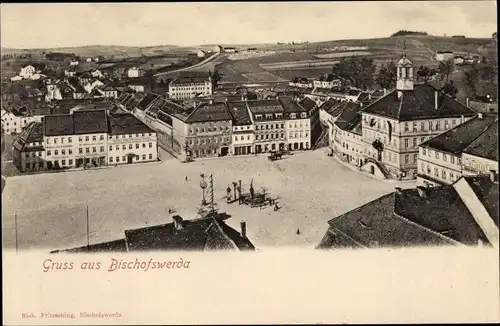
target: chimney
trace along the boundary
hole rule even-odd
[[[175,230],[182,230],[183,228],[183,220],[181,216],[177,215],[176,215],[172,217],[173,219]]]
[[[438,102],[439,96],[438,91],[433,92],[435,93],[435,97],[434,95],[435,101],[434,101],[435,103],[435,110],[438,110],[439,104],[438,106]]]
[[[427,197],[427,189],[426,187],[418,186],[417,189],[419,196],[423,198]]]
[[[240,223],[241,227],[241,236],[244,238],[246,238],[246,223],[245,221],[241,221]]]
[[[398,99],[401,99],[403,94],[402,91],[398,91],[397,94]]]
[[[470,105],[469,107],[470,103],[469,101],[470,101],[468,97],[466,99],[466,105],[469,109]]]
[[[396,187],[395,190],[397,194],[402,194],[402,188],[398,187]]]
[[[383,90],[383,96],[386,96],[387,94],[387,90],[385,87]]]
[[[465,122],[465,118],[464,115],[461,115],[461,123],[464,123]]]
[[[496,171],[494,170],[490,170],[489,173],[491,182],[496,182]]]
[[[478,115],[477,115],[479,119],[482,119],[483,118],[483,114],[482,113],[478,113]]]

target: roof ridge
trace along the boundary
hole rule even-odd
[[[342,214],[327,221],[328,224],[330,224],[330,222],[338,219],[352,212],[359,210],[364,207],[374,202],[385,198],[390,196],[395,193],[394,192],[390,192],[390,193],[383,195],[368,202],[362,205],[348,211]]]
[[[364,248],[367,248],[367,246],[363,244],[349,235],[339,229],[335,227],[333,227],[334,229],[351,240],[357,244]],[[331,233],[333,232],[329,229],[326,231]]]
[[[218,229],[229,242],[233,244],[234,248],[239,250],[241,248],[239,248],[234,240],[226,234],[223,229],[219,223],[224,223],[223,221],[219,221],[215,218],[214,217],[211,223],[211,224],[215,224]]]
[[[491,122],[493,123],[488,124],[480,134],[471,141],[469,143],[462,151],[463,152],[465,152],[469,146],[485,133],[493,126],[496,125],[498,118],[495,119]],[[468,120],[471,121],[475,119],[473,119]]]

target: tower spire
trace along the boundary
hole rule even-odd
[[[403,44],[403,57],[406,57],[406,39],[404,39]]]

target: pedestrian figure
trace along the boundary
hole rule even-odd
[[[300,234],[300,230],[298,229],[297,228],[296,234],[299,235]]]
[[[276,203],[274,207],[274,211],[280,210],[279,209],[279,207],[277,203]]]
[[[185,177],[185,181],[188,181],[188,177],[186,175]]]
[[[227,201],[230,201],[231,199],[231,188],[228,186],[226,190],[227,194]]]

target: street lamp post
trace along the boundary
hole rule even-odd
[[[205,180],[205,176],[203,173],[199,176],[201,176],[200,187],[202,190],[202,205],[206,205],[205,192],[206,187],[207,189],[207,182]]]

